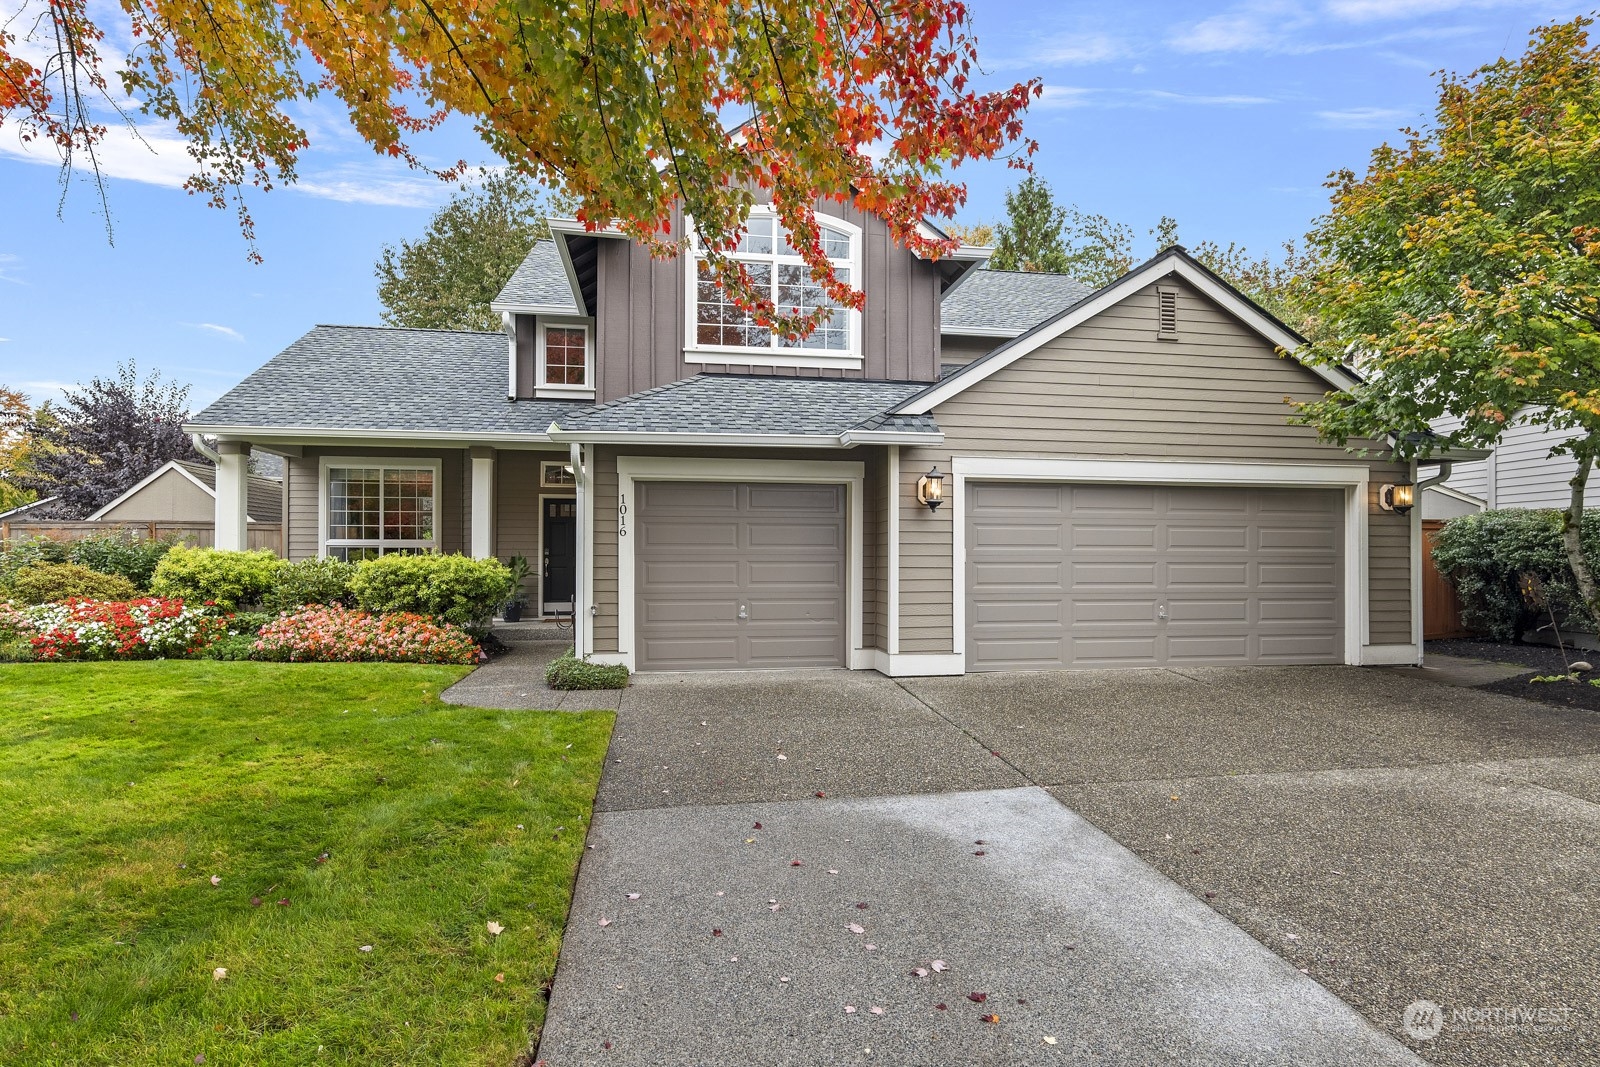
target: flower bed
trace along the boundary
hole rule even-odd
[[[256,658],[301,662],[362,662],[367,661],[457,664],[478,663],[483,655],[476,641],[459,627],[438,622],[428,616],[410,613],[373,614],[332,605],[311,607],[282,615],[263,627],[255,644]]]
[[[124,601],[73,599],[60,603],[17,608],[8,604],[0,608],[0,631],[25,639],[38,660],[86,660],[166,658],[194,655],[229,633],[228,621],[201,608],[187,606],[182,600],[151,597]]]

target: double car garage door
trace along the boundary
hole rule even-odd
[[[969,671],[1251,663],[1337,663],[1343,660],[1342,559],[1343,491],[1202,487],[983,483],[966,485],[966,544],[966,663]],[[842,485],[640,482],[635,515],[635,644],[638,668],[648,670],[843,666],[847,661],[847,493]]]

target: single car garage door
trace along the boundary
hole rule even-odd
[[[1342,557],[1343,491],[1173,486],[968,483],[967,658],[969,671],[1273,663],[1338,663],[1343,661]]]
[[[846,619],[846,505],[843,485],[647,482],[638,484],[635,537],[637,667],[646,670],[830,667],[845,665]]]

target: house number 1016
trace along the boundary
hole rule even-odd
[[[627,536],[627,529],[626,525],[628,508],[625,498],[625,494],[619,494],[618,517],[618,533],[619,537],[623,537]]]

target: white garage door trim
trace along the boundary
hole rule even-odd
[[[957,456],[952,459],[953,497],[962,513],[952,516],[952,549],[954,658],[961,664],[958,673],[965,673],[967,596],[966,507],[966,480],[997,481],[1238,486],[1345,489],[1344,662],[1354,665],[1362,663],[1362,649],[1368,643],[1367,496],[1369,468],[1355,465],[1259,464],[1104,460],[1066,460]]]
[[[846,562],[847,649],[849,666],[857,670],[871,665],[862,646],[864,521],[863,516],[864,465],[860,462],[720,459],[622,456],[617,461],[619,502],[626,502],[630,512],[626,527],[631,533],[636,481],[737,482],[843,484],[846,488],[848,558]],[[625,664],[631,671],[636,669],[635,556],[632,539],[618,528],[618,654],[604,659]],[[607,521],[617,521],[623,517],[620,512]]]

